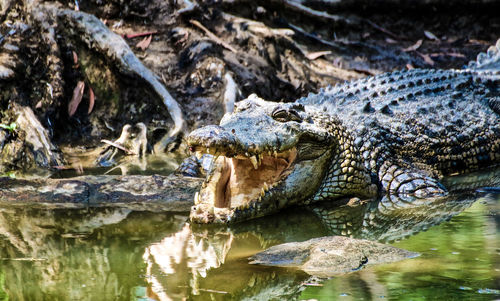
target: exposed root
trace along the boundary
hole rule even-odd
[[[123,127],[120,137],[114,141],[110,141],[105,139],[101,140],[104,143],[108,144],[109,146],[103,150],[97,160],[97,164],[101,166],[107,166],[114,165],[118,156],[124,153],[127,155],[136,156],[144,158],[146,154],[147,146],[147,129],[144,123],[139,123],[134,126],[127,124]]]
[[[181,110],[177,102],[155,76],[152,71],[145,67],[132,51],[123,38],[109,30],[99,19],[92,15],[82,12],[59,8],[55,5],[51,4],[42,4],[39,11],[49,13],[54,17],[56,17],[65,24],[67,30],[82,41],[86,43],[88,47],[97,51],[103,54],[114,63],[121,73],[134,77],[139,78],[149,85],[161,100],[166,107],[174,123],[174,128],[167,133],[168,138],[165,142],[167,145],[175,140],[179,134],[183,134],[186,129],[184,118]]]
[[[40,26],[43,39],[46,44],[48,51],[46,56],[41,59],[45,59],[45,64],[48,68],[48,79],[46,96],[37,104],[37,108],[43,108],[46,110],[50,108],[54,109],[53,107],[61,98],[64,92],[64,82],[62,76],[63,64],[61,60],[61,55],[59,47],[57,43],[55,29],[45,15],[39,11],[34,11],[30,14],[33,16],[35,22]]]
[[[62,165],[63,161],[61,154],[53,151],[57,149],[51,142],[47,131],[42,125],[31,109],[31,108],[12,103],[14,116],[14,121],[17,126],[16,134],[8,140],[8,144],[4,145],[1,154],[3,158],[2,166],[1,170],[8,167],[29,168],[35,165],[46,168]]]
[[[238,89],[237,85],[233,79],[231,74],[230,73],[226,73],[224,79],[225,77],[226,86],[223,99],[224,103],[225,113],[232,113],[234,109],[234,104],[239,90]]]

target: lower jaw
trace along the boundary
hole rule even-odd
[[[211,204],[199,204],[192,207],[189,221],[200,224],[225,224],[239,222],[263,216],[275,212],[278,208],[273,207],[271,203],[265,202],[253,203],[247,209],[235,208],[221,208],[215,207]]]
[[[252,161],[244,158],[227,158],[221,155],[215,162],[215,170],[200,192],[195,198],[195,205],[191,211],[190,220],[196,223],[227,223],[249,219],[268,214],[262,212],[272,204],[262,202],[264,197],[269,197],[268,192],[293,170],[292,165],[295,161],[296,157],[296,150],[294,149],[286,154],[287,158],[279,157],[264,156],[260,158],[257,168]]]

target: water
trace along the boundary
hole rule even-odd
[[[470,192],[462,192],[457,196],[444,200],[383,200],[379,203],[365,203],[337,208],[325,206],[311,210],[302,208],[290,210],[277,215],[225,227],[188,225],[186,214],[139,212],[123,209],[48,210],[6,207],[0,208],[0,300],[269,300],[311,299],[326,300],[492,300],[500,299],[500,195]],[[299,270],[249,265],[246,259],[257,252],[279,243],[305,240],[330,234],[344,234],[356,237],[373,239],[412,251],[420,252],[422,256],[387,265],[370,266],[358,271],[328,279],[318,279]]]

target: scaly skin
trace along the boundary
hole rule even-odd
[[[195,201],[190,217],[192,221],[203,223],[228,223],[263,216],[288,206],[353,196],[363,198],[387,195],[411,196],[423,198],[447,195],[447,191],[439,181],[441,176],[472,171],[500,163],[500,45],[500,41],[466,70],[411,70],[388,73],[333,87],[290,103],[272,103],[253,96],[236,104],[234,113],[224,116],[219,126],[208,126],[192,132],[188,137],[188,142],[194,151],[215,155],[214,165]]]

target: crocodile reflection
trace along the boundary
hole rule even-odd
[[[167,214],[140,213],[118,208],[108,209],[49,210],[8,207],[1,207],[0,212],[0,273],[5,282],[0,285],[0,293],[4,292],[12,300],[89,300],[130,299],[134,286],[144,285],[144,280],[138,277],[143,274],[144,265],[142,255],[146,246],[179,229],[179,225],[184,223],[186,216]]]
[[[135,212],[123,209],[47,210],[0,207],[0,279],[5,279],[0,287],[12,300],[43,300],[49,295],[56,299],[122,299],[127,300],[147,297],[154,300],[173,300],[185,298],[205,300],[209,298],[242,300],[247,298],[270,299],[295,299],[311,280],[305,273],[293,270],[248,265],[247,257],[273,245],[333,234],[349,235],[354,237],[383,241],[398,240],[445,221],[469,207],[477,200],[476,186],[499,186],[500,170],[484,174],[484,178],[450,178],[446,184],[459,194],[454,198],[438,199],[383,199],[378,202],[365,203],[361,200],[334,207],[297,208],[277,215],[229,226],[215,227],[197,226],[186,223],[187,215],[166,213]],[[367,291],[382,287],[374,273],[368,269],[348,277],[364,284]]]
[[[331,235],[340,235],[384,242],[398,241],[421,232],[450,219],[471,206],[483,193],[476,191],[477,188],[500,185],[500,168],[478,173],[473,173],[466,176],[458,176],[446,178],[443,182],[451,194],[445,197],[425,199],[425,198],[386,196],[375,202],[367,202],[357,199],[346,200],[346,204],[326,204],[310,208],[321,220]]]
[[[452,193],[447,198],[423,199],[382,199],[377,202],[350,202],[345,205],[313,207],[306,211],[301,208],[276,216],[233,225],[229,228],[223,227],[208,227],[196,225],[184,226],[180,232],[165,238],[159,243],[150,245],[146,250],[144,258],[148,266],[148,280],[151,285],[152,294],[161,300],[189,295],[193,298],[206,299],[215,295],[225,299],[242,300],[247,298],[260,299],[296,299],[304,288],[306,283],[311,281],[309,277],[298,271],[248,266],[246,258],[256,252],[279,243],[306,240],[312,237],[333,234],[383,241],[398,240],[425,230],[447,220],[471,206],[478,198],[475,188],[483,186],[492,186],[500,184],[499,169],[487,173],[446,179],[447,186]],[[373,273],[369,271],[364,271],[351,279],[364,284],[369,291],[382,287]],[[243,244],[252,245],[254,249],[241,249]],[[184,279],[185,286],[179,285],[180,278]],[[182,247],[175,248],[181,241]],[[366,282],[363,278],[371,279]],[[179,272],[184,273],[181,278]]]

